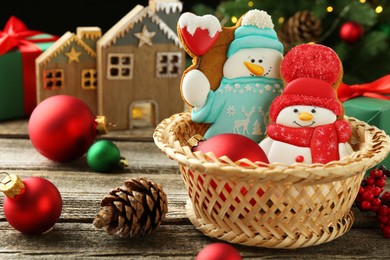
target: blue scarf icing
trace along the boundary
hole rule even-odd
[[[197,111],[192,110],[192,120],[197,123],[212,123],[204,136],[207,139],[213,136],[224,133],[236,133],[241,134],[250,138],[254,141],[258,143],[265,137],[266,127],[268,123],[269,108],[274,98],[280,95],[283,89],[283,80],[263,77],[241,77],[230,79],[223,77],[220,86],[214,91],[210,90],[205,105]]]

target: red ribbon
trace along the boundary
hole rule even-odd
[[[354,98],[361,96],[372,98],[387,100],[390,100],[390,97],[385,95],[390,93],[390,74],[383,77],[370,83],[353,85],[349,85],[341,83],[337,91],[338,95],[338,99],[342,102]]]
[[[39,34],[43,34],[42,32],[28,29],[23,22],[14,16],[11,16],[7,22],[5,26],[3,31],[0,31],[0,55],[4,54],[13,49],[17,47],[23,52],[27,52],[31,51],[32,52],[41,50],[34,44],[41,42],[48,42],[57,40],[59,38],[56,36],[49,36],[45,38],[41,38],[37,39],[31,37]]]

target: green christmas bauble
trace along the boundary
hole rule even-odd
[[[122,157],[121,157],[119,149],[113,142],[106,140],[99,140],[94,143],[89,149],[86,156],[87,163],[89,167],[93,170],[97,172],[109,172],[117,168],[122,168],[127,165],[127,161]]]

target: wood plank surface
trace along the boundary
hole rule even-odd
[[[197,253],[206,245],[218,241],[204,235],[193,226],[186,216],[185,207],[188,196],[176,162],[169,159],[156,147],[147,131],[137,140],[137,134],[113,133],[105,138],[113,140],[118,146],[123,156],[129,160],[129,166],[123,170],[105,174],[91,172],[86,163],[84,157],[69,163],[55,163],[41,156],[32,145],[28,138],[26,120],[0,123],[0,172],[14,173],[21,177],[38,176],[48,179],[56,185],[63,197],[63,210],[59,220],[51,231],[43,235],[31,236],[24,235],[14,230],[5,219],[2,207],[4,194],[0,194],[0,259],[73,259],[77,258],[86,259],[155,259],[159,258],[174,259],[194,259]],[[137,178],[142,176],[161,184],[168,197],[168,214],[160,227],[148,237],[122,239],[108,235],[104,230],[96,228],[91,224],[100,207],[100,202],[106,193],[131,178]],[[354,207],[355,222],[351,230],[336,240],[317,246],[293,250],[260,248],[234,245],[245,259],[381,259],[390,259],[389,239],[384,238],[373,214],[361,212]]]

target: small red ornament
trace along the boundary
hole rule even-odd
[[[225,133],[223,134],[216,135],[206,140],[199,135],[193,136],[188,142],[192,148],[193,152],[199,151],[203,153],[213,152],[217,157],[226,156],[234,162],[244,158],[248,159],[253,162],[257,162],[270,163],[262,148],[253,140],[243,135],[231,133]],[[240,190],[241,194],[245,196],[249,191],[243,186]],[[231,187],[226,183],[224,186],[226,191],[230,193],[234,187]],[[217,184],[212,180],[210,183],[211,188],[215,190],[217,188]],[[261,188],[257,190],[257,195],[260,197],[265,193]],[[222,190],[219,195],[224,202],[226,198]],[[256,203],[255,198],[250,200],[251,206]],[[240,166],[247,166],[247,163],[240,163]],[[236,196],[234,199],[238,202],[240,201]],[[204,180],[197,180],[202,184]],[[237,185],[234,182],[233,185]]]
[[[345,22],[341,27],[339,33],[340,38],[345,42],[350,44],[354,44],[355,43],[363,36],[364,32],[364,31],[363,27],[359,24],[355,22]]]
[[[235,162],[241,159],[246,158],[253,162],[260,162],[269,163],[267,156],[259,145],[251,139],[245,136],[239,134],[227,133],[223,133],[225,134],[220,134],[203,141],[199,141],[197,145],[192,148],[193,151],[199,151],[203,153],[213,152],[217,157],[226,156],[230,158],[234,162]]]
[[[62,209],[62,199],[60,194],[55,185],[46,179],[38,177],[29,177],[22,180],[17,176],[13,174],[7,174],[7,177],[0,183],[0,189],[6,196],[3,205],[5,217],[10,225],[15,229],[26,234],[41,234],[50,230],[60,217]]]
[[[242,258],[238,251],[231,245],[226,243],[218,242],[216,242],[208,245],[201,250],[196,257],[196,260],[241,260]]]
[[[28,129],[30,139],[35,148],[44,156],[51,160],[62,162],[73,160],[83,155],[90,147],[98,134],[106,132],[104,117],[95,117],[87,105],[79,99],[71,96],[63,95],[56,95],[48,98],[41,102],[34,110],[29,120]]]

